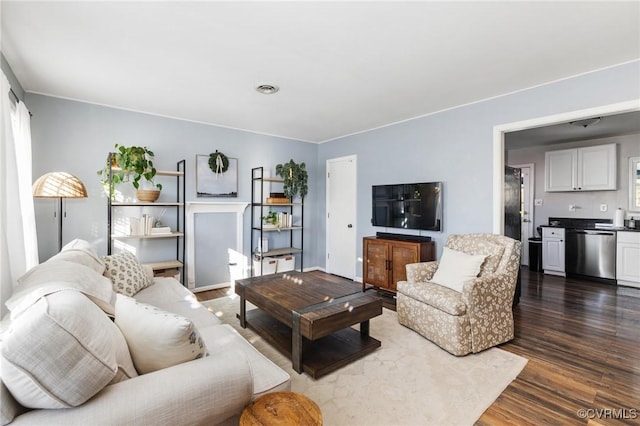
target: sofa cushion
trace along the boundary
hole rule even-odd
[[[206,346],[193,322],[186,317],[162,310],[154,306],[138,302],[134,299],[123,295],[117,295],[115,323],[122,331],[128,344],[135,367],[140,374],[145,374],[184,362],[200,358],[206,355]]]
[[[281,391],[289,391],[291,387],[290,376],[283,370],[267,358],[228,324],[222,324],[220,325],[214,325],[201,329],[201,334],[208,348],[209,356],[214,358],[221,357],[226,353],[232,352],[240,352],[245,355],[249,364],[252,373],[253,389],[252,401],[266,393]]]
[[[433,282],[462,293],[464,281],[477,277],[480,272],[481,266],[488,255],[471,255],[445,247],[437,269],[431,280]]]
[[[64,246],[58,254],[52,257],[49,261],[55,259],[60,259],[82,264],[93,269],[100,274],[103,274],[105,267],[105,263],[98,255],[94,247],[87,241],[79,239],[75,239]]]
[[[450,315],[457,316],[461,316],[467,314],[467,307],[462,298],[462,294],[459,292],[432,282],[413,282],[401,281],[397,283],[397,292],[433,307]]]
[[[63,290],[76,290],[81,292],[108,314],[113,316],[115,303],[115,295],[110,280],[104,277],[93,268],[83,264],[57,258],[45,262],[34,267],[18,279],[18,284],[11,298],[5,304],[11,313],[13,320],[42,297]]]
[[[28,408],[69,408],[82,404],[106,386],[117,374],[118,366],[114,347],[117,339],[116,326],[97,306],[81,293],[73,290],[63,290],[41,298],[14,321],[3,335],[0,361],[2,369],[2,380],[19,403]]]
[[[143,267],[132,253],[125,251],[120,253],[115,254],[104,257],[105,265],[106,263],[105,276],[109,277],[113,284],[113,290],[121,294],[128,296],[134,296],[137,292],[151,284],[147,274]]]
[[[198,302],[196,296],[175,279],[167,277],[155,277],[152,285],[138,292],[134,297],[138,302],[149,304],[169,312],[184,316],[192,320],[198,329],[211,325],[221,324],[221,321],[204,306]]]

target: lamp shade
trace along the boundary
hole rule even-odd
[[[33,197],[58,198],[87,198],[87,193],[86,188],[80,179],[66,172],[52,172],[42,175],[33,185]]]

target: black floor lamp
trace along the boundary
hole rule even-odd
[[[86,188],[80,179],[66,172],[52,172],[42,175],[33,185],[33,196],[40,198],[59,198],[58,221],[58,252],[62,247],[63,209],[63,198],[87,198],[87,193]]]

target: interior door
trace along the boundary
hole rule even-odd
[[[515,165],[509,166],[521,170],[521,186],[520,190],[521,194],[520,202],[521,226],[521,236],[522,250],[521,265],[529,266],[529,238],[534,237],[534,194],[534,164],[524,164],[522,165]]]
[[[521,218],[521,169],[505,166],[504,198],[505,223],[504,230],[504,235],[520,241],[522,234]]]
[[[356,268],[356,156],[350,156],[327,160],[327,173],[326,186],[327,190],[326,245],[327,249],[326,272],[354,280]]]

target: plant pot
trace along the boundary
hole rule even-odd
[[[160,194],[160,190],[150,190],[138,189],[136,192],[136,196],[139,201],[144,202],[154,202],[158,199]]]

